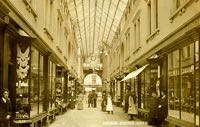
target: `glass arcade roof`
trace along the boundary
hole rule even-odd
[[[83,55],[85,58],[89,57],[94,56],[95,53],[99,52],[99,48],[103,45],[110,45],[111,42],[119,24],[122,16],[126,7],[128,0],[67,0],[67,3],[72,22],[75,27],[75,32],[77,41],[80,46],[82,50]]]

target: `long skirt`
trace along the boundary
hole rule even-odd
[[[82,110],[83,108],[83,102],[78,102],[77,107],[78,110]]]
[[[107,100],[106,111],[113,111],[113,108],[111,99],[109,99]]]
[[[135,104],[132,105],[134,106],[129,106],[128,110],[128,114],[133,115],[139,114],[138,113],[138,112]]]

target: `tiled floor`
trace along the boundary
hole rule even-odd
[[[56,119],[52,124],[51,122],[50,127],[132,127],[140,125],[140,127],[144,127],[148,126],[146,122],[138,120],[134,121],[129,121],[129,117],[128,116],[122,109],[122,108],[114,106],[114,114],[110,114],[101,111],[100,102],[99,102],[97,108],[88,108],[86,104],[84,104],[84,109],[82,110],[72,109],[74,110],[68,110],[65,114],[57,116],[56,115]]]

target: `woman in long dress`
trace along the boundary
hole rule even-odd
[[[78,95],[77,102],[77,108],[78,110],[82,110],[83,108],[83,103],[84,97],[83,93],[81,93]]]
[[[113,109],[111,97],[108,93],[107,99],[106,112],[107,110],[108,114],[112,113],[113,115]]]
[[[130,94],[128,103],[129,105],[128,111],[128,115],[130,115],[130,120],[132,120],[134,119],[132,118],[138,114],[136,102],[136,96],[132,91],[131,94]]]

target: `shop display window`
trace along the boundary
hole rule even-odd
[[[149,95],[148,90],[150,86],[150,72],[149,68],[146,68],[141,74],[141,108],[146,109],[148,108],[148,99]]]
[[[181,67],[180,71],[181,77],[181,84],[180,82],[181,92],[180,97],[181,97],[180,101],[181,105],[181,119],[186,121],[193,122],[194,122],[194,103],[195,105],[194,90],[195,85],[194,82],[194,43],[191,44],[186,46],[181,49]]]
[[[52,62],[50,62],[49,71],[49,88],[50,86],[49,91],[49,109],[51,109],[55,108],[55,82],[56,74],[55,76],[56,72],[56,65]]]
[[[62,69],[64,68],[57,66],[56,69],[56,76],[55,91],[55,106],[59,108],[63,105],[63,100],[64,102],[63,95],[63,91],[64,83],[63,70]]]
[[[51,81],[52,75],[52,63],[50,60],[49,66],[49,70],[48,73],[49,71],[48,77],[49,75],[49,87],[48,91],[49,89],[48,93],[50,94],[48,98],[49,102],[49,106],[48,106],[50,110],[52,107],[52,105],[53,99],[51,95],[52,95],[51,88],[52,90],[52,84],[51,86],[52,82],[52,79]]]
[[[199,44],[197,41],[196,43],[192,43],[178,49],[168,54],[168,90],[169,116],[171,116],[185,121],[199,125],[199,73]]]
[[[55,83],[56,75],[56,66],[54,63],[52,66],[52,80],[51,78],[52,82],[51,87],[52,87],[51,92],[52,93],[51,96],[53,100],[52,104],[52,108],[55,108],[55,87],[56,81]]]
[[[19,44],[17,44],[17,54],[16,59],[17,63],[16,67],[17,77],[16,75],[17,79],[15,86],[16,90],[15,100],[16,104],[15,111],[15,119],[28,119],[30,116],[30,109],[31,111],[29,100],[29,76],[30,58],[30,46],[28,45],[24,45],[21,43]],[[12,92],[11,94],[13,94]]]
[[[43,105],[45,93],[44,95],[44,72],[43,65],[44,67],[43,61],[43,57],[39,52],[38,50],[33,47],[32,46],[31,55],[31,78],[30,95],[30,103],[31,107],[30,116],[33,116],[38,114],[42,112],[43,112]]]
[[[199,118],[200,120],[199,115],[199,93],[200,95],[199,90],[199,70],[200,72],[199,67],[199,56],[200,58],[199,53],[199,41],[196,41],[195,44],[195,51],[194,49],[195,53],[194,51],[195,55],[195,74],[194,72],[195,76],[196,89],[195,87],[196,91],[196,94],[195,92],[196,96],[196,102],[194,103],[196,103],[195,107],[196,111],[196,117],[195,121],[196,125],[199,125],[199,120],[200,122]]]
[[[179,50],[175,50],[177,51],[174,51],[168,55],[168,92],[169,98],[168,96],[169,102],[168,100],[169,104],[169,116],[176,117],[174,118],[178,118],[180,119],[180,90],[179,85],[180,81],[179,76]]]
[[[28,87],[28,83],[26,82],[27,83],[23,82],[20,81],[16,83],[16,112],[15,119],[25,119],[29,118],[30,107],[29,104],[29,96]]]
[[[136,102],[138,105],[138,77],[133,77],[135,78],[131,78],[131,91],[135,91],[134,92],[137,97]]]
[[[45,90],[44,75],[44,64],[43,57],[40,53],[39,60],[40,58],[39,65],[39,69],[40,67],[39,74],[39,113],[42,113],[44,110],[43,105],[44,107],[45,92],[44,94]]]

